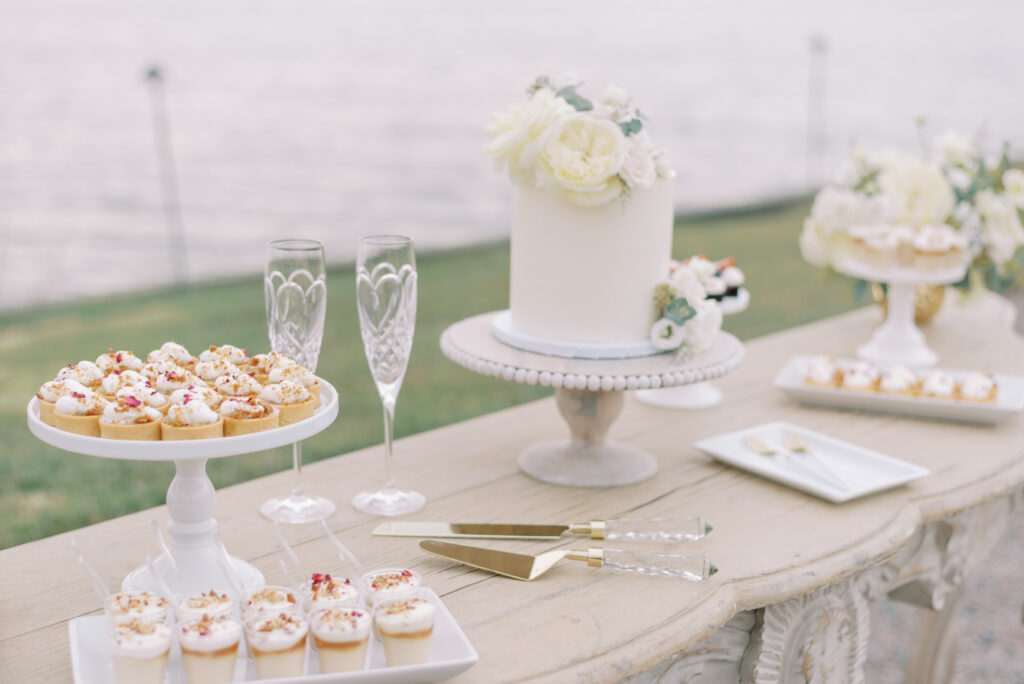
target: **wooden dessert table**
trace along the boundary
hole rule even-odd
[[[944,681],[955,653],[951,605],[965,576],[981,563],[1024,502],[1024,421],[1019,416],[992,428],[805,407],[790,402],[770,383],[792,353],[848,355],[880,321],[877,309],[865,309],[754,340],[740,369],[719,382],[729,400],[707,411],[682,413],[645,406],[629,398],[612,432],[650,451],[658,460],[658,476],[637,484],[611,489],[566,488],[539,482],[518,472],[515,456],[525,445],[562,435],[565,427],[550,398],[407,438],[400,447],[402,480],[425,494],[429,504],[416,519],[449,521],[582,522],[595,518],[703,515],[715,528],[704,540],[687,545],[687,552],[708,554],[720,571],[700,585],[561,563],[534,583],[516,582],[420,553],[415,539],[370,536],[378,521],[342,506],[330,524],[367,567],[407,566],[417,570],[444,601],[480,654],[480,662],[457,678],[459,682],[549,681],[862,682],[871,602],[889,597],[936,610],[920,627],[909,668],[918,681]],[[153,551],[148,518],[168,519],[162,507],[0,552],[0,680],[14,682],[70,682],[68,619],[100,611],[73,559],[67,540],[72,533],[112,585]],[[834,505],[717,463],[690,447],[696,439],[775,419],[789,421],[924,466],[933,474],[907,486],[841,505]],[[1024,341],[1010,332],[1011,306],[991,296],[968,310],[949,305],[925,332],[944,366],[1024,374]],[[279,584],[283,579],[272,526],[258,514],[258,504],[287,486],[287,472],[218,491],[216,515],[227,546]],[[308,466],[312,478],[338,502],[377,482],[380,446]],[[313,525],[290,532],[304,561],[330,569],[337,565],[334,549]],[[482,545],[533,552],[582,542],[568,538],[559,542],[474,542]],[[1007,610],[1018,611],[1022,594],[1005,597]]]

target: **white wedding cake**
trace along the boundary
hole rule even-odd
[[[507,170],[516,185],[511,232],[510,310],[495,318],[494,334],[505,343],[539,353],[590,358],[620,358],[653,354],[691,343],[696,351],[709,345],[721,322],[721,315],[693,276],[671,272],[675,177],[662,152],[653,147],[632,99],[622,90],[611,85],[597,103],[581,97],[573,80],[558,82],[541,76],[529,90],[529,99],[495,115],[487,130],[491,139],[484,152]]]

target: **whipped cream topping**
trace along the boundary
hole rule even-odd
[[[241,624],[233,618],[227,615],[204,615],[198,618],[189,619],[179,624],[178,629],[179,642],[183,648],[193,651],[217,651],[238,644],[241,638],[242,630]]]
[[[208,592],[203,592],[181,595],[176,598],[176,609],[180,615],[185,616],[200,617],[205,614],[216,615],[230,613],[234,605],[233,599],[226,593],[219,594],[212,589]]]
[[[960,389],[960,393],[964,398],[976,400],[988,399],[995,388],[995,381],[990,375],[976,372],[972,372],[965,377]]]
[[[810,359],[808,364],[807,377],[813,382],[819,384],[829,384],[834,382],[837,367],[833,360],[827,356],[815,356]]]
[[[242,373],[241,369],[233,363],[225,358],[218,357],[208,361],[200,361],[195,367],[195,374],[207,382],[213,382],[218,378],[224,375],[231,374],[237,375]]]
[[[288,405],[301,403],[309,400],[311,396],[308,390],[302,385],[286,380],[279,383],[266,385],[260,393],[260,399],[270,403],[279,405],[284,404]]]
[[[295,363],[293,360],[283,354],[272,351],[265,354],[259,354],[251,357],[250,362],[255,371],[261,375],[268,375],[275,368],[284,365]]]
[[[891,392],[903,392],[911,389],[917,384],[917,377],[910,369],[902,365],[898,365],[891,368],[883,374],[880,383],[880,389]]]
[[[261,613],[276,613],[293,610],[296,605],[296,597],[288,588],[268,586],[249,593],[246,603],[246,614],[250,616]]]
[[[251,624],[247,635],[250,645],[255,649],[262,651],[284,650],[293,646],[305,637],[309,629],[309,622],[300,614],[283,612],[276,614],[265,614],[254,619]]]
[[[216,423],[220,418],[219,414],[202,401],[190,401],[184,404],[174,404],[170,406],[165,418],[165,423],[177,427],[210,425]]]
[[[334,606],[313,613],[310,620],[313,633],[322,641],[340,643],[364,640],[368,638],[372,621],[370,613],[362,608],[349,608]]]
[[[164,373],[177,373],[181,371],[181,367],[168,359],[163,361],[157,361],[144,364],[142,368],[139,372],[151,383],[156,384],[158,377]]]
[[[104,374],[108,374],[114,371],[122,371],[129,370],[138,371],[143,367],[143,362],[130,351],[111,351],[107,354],[102,355],[96,359],[96,365]]]
[[[56,379],[61,380],[74,380],[88,387],[95,387],[101,382],[104,375],[103,371],[94,363],[90,361],[84,360],[74,364],[70,364],[60,370]]]
[[[238,397],[258,395],[262,389],[262,385],[251,376],[241,373],[220,376],[215,382],[215,387],[218,392],[225,396]]]
[[[922,384],[921,391],[926,394],[938,397],[952,397],[956,388],[955,379],[947,373],[940,371],[934,371],[926,376]]]
[[[346,578],[334,578],[329,574],[313,573],[310,581],[303,583],[302,588],[308,609],[312,609],[313,604],[320,604],[324,605],[337,602],[353,602],[358,600],[360,591]]]
[[[900,241],[896,234],[889,232],[885,233],[878,233],[867,236],[864,240],[865,245],[871,249],[878,251],[885,251],[897,249]]]
[[[164,598],[145,591],[131,591],[113,594],[108,599],[108,610],[118,621],[136,618],[144,621],[161,620],[167,615],[168,603]]]
[[[139,372],[132,370],[125,370],[123,371],[114,371],[104,377],[101,383],[101,388],[104,393],[110,395],[115,395],[122,388],[138,385],[145,386],[149,384],[147,379]]]
[[[388,568],[369,573],[362,578],[363,587],[373,603],[389,598],[408,597],[415,597],[421,584],[421,577],[413,571],[401,568]]]
[[[193,359],[190,353],[184,346],[172,341],[169,341],[162,344],[160,348],[149,353],[147,357],[147,362],[151,363],[159,361],[169,361],[182,366],[192,363]]]
[[[37,392],[37,396],[41,399],[48,402],[54,403],[63,396],[68,395],[75,392],[84,394],[89,391],[85,386],[74,380],[68,379],[66,380],[53,380],[42,384]]]
[[[99,421],[103,423],[124,425],[141,424],[160,421],[163,415],[157,410],[146,405],[131,395],[123,398],[119,398],[117,402],[108,402]]]
[[[170,395],[170,402],[173,404],[182,404],[192,401],[200,401],[215,409],[219,407],[224,398],[223,396],[211,388],[205,386],[189,385],[188,387],[176,390]]]
[[[962,249],[965,242],[965,238],[948,225],[927,225],[919,228],[912,242],[914,248],[919,251],[926,252],[936,252],[940,253],[947,252],[955,248]]]
[[[171,642],[171,630],[167,625],[160,622],[147,621],[136,618],[116,624],[114,642],[111,649],[113,656],[145,659],[161,656],[168,652]]]
[[[719,276],[724,283],[729,287],[742,287],[745,282],[745,276],[742,270],[735,266],[728,266],[720,272]]]
[[[100,395],[86,388],[85,392],[74,391],[57,399],[54,408],[55,412],[66,415],[83,416],[97,416],[101,415],[109,402]]]
[[[869,388],[879,379],[879,372],[877,368],[865,362],[856,362],[848,368],[844,370],[842,383],[844,386],[858,389]]]
[[[418,632],[430,629],[433,625],[436,610],[433,604],[426,600],[417,598],[410,599],[398,599],[380,604],[375,611],[375,619],[382,634],[386,634]]]
[[[241,420],[261,418],[272,413],[273,409],[251,397],[245,398],[226,398],[220,405],[219,412],[223,417]]]
[[[192,385],[197,385],[204,384],[202,380],[188,370],[177,366],[172,370],[167,370],[160,373],[157,377],[155,385],[157,390],[169,394],[176,390]]]
[[[229,345],[215,346],[211,345],[208,349],[200,353],[199,362],[209,362],[219,358],[234,364],[239,364],[247,362],[247,358],[245,350]]]
[[[166,397],[156,390],[146,385],[136,385],[125,387],[117,391],[115,396],[118,401],[126,400],[129,396],[154,409],[159,409],[167,405],[168,401]]]
[[[314,373],[308,369],[293,362],[292,363],[280,365],[272,370],[269,374],[269,382],[273,384],[279,383],[286,380],[308,387],[316,384],[317,379]]]

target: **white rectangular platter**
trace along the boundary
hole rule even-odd
[[[799,355],[791,358],[776,376],[773,384],[798,401],[816,405],[972,423],[995,424],[1018,415],[1024,408],[1024,377],[1004,374],[992,374],[998,388],[997,400],[990,402],[980,402],[891,394],[878,391],[861,391],[811,385],[804,380],[811,356]],[[960,382],[970,371],[945,369],[914,369],[919,375],[932,370],[944,370]],[[834,359],[839,366],[855,363],[854,359]],[[883,371],[893,364],[875,363]]]
[[[320,674],[317,655],[307,646],[305,675],[300,677],[258,680],[264,682],[282,684],[429,684],[450,679],[479,661],[478,655],[461,628],[436,594],[430,589],[422,588],[419,597],[432,601],[437,608],[429,663],[386,668],[382,644],[370,637],[366,669],[359,671],[335,674]],[[69,624],[69,633],[73,676],[75,684],[116,684],[104,616],[90,616],[72,619]],[[176,640],[173,645],[164,680],[164,684],[187,684],[185,672]],[[247,657],[244,646],[240,650],[233,682],[257,681],[255,667]]]
[[[835,503],[840,503],[905,484],[931,473],[927,469],[799,426],[782,422],[754,426],[700,440],[693,445],[717,460]],[[786,429],[798,434],[809,449],[846,483],[846,489],[840,489],[799,463],[800,455],[766,456],[751,450],[744,442],[746,435],[756,435],[772,447],[782,451],[783,433]]]

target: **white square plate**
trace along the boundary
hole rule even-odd
[[[420,597],[431,601],[437,608],[429,663],[386,668],[382,644],[370,637],[366,670],[335,674],[320,674],[317,655],[307,647],[306,658],[306,676],[258,681],[281,684],[430,684],[450,679],[475,664],[480,659],[461,628],[436,594],[431,589],[421,588]],[[75,684],[116,684],[104,615],[73,618],[69,624],[72,670]],[[165,684],[188,684],[176,640],[173,645],[164,680]],[[247,657],[243,646],[240,650],[233,681],[240,682],[257,680],[255,666]]]
[[[805,381],[808,366],[811,356],[799,355],[791,358],[776,376],[773,384],[800,402],[825,406],[964,422],[995,424],[1018,415],[1024,408],[1024,377],[1011,375],[993,374],[998,390],[996,401],[981,402],[890,394],[878,391],[862,391],[811,385]],[[918,375],[934,370],[944,370],[960,382],[970,371],[943,369],[914,369]],[[836,362],[840,367],[851,364],[856,360],[836,358]],[[895,364],[874,363],[883,371]]]
[[[695,447],[718,460],[835,503],[840,503],[904,484],[930,474],[927,469],[793,424],[777,422],[759,425],[711,437],[694,443]],[[784,452],[782,433],[787,430],[797,433],[808,448],[849,486],[842,490],[814,473],[814,469],[801,466],[799,462],[805,457],[800,455],[766,456],[753,451],[743,441],[747,435],[756,435],[774,449]]]

